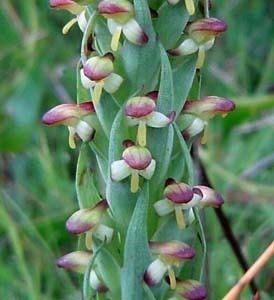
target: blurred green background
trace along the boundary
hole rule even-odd
[[[47,129],[40,124],[40,117],[48,108],[57,104],[75,100],[75,70],[80,48],[80,31],[75,26],[67,36],[61,35],[61,28],[71,16],[65,12],[56,12],[48,8],[47,1],[30,0],[20,1],[7,0],[0,3],[0,72],[1,76],[0,87],[0,184],[0,299],[80,299],[78,278],[73,275],[55,268],[55,258],[76,248],[77,241],[65,231],[64,222],[76,207],[74,180],[77,152],[69,150],[67,142],[67,132],[65,128]],[[274,238],[273,198],[274,192],[274,25],[274,2],[257,0],[213,1],[211,15],[226,20],[229,29],[210,52],[203,72],[202,95],[217,95],[231,98],[237,103],[237,110],[225,119],[219,118],[210,122],[209,141],[202,151],[201,156],[209,172],[210,179],[226,199],[224,209],[249,263],[253,262]],[[206,231],[209,251],[208,268],[210,291],[210,300],[219,300],[241,275],[241,270],[221,230],[213,211],[206,210]],[[262,292],[264,299],[273,299],[274,260],[273,259],[255,279]],[[241,299],[251,299],[248,288]]]

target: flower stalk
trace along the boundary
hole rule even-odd
[[[56,263],[60,267],[84,273],[84,295],[88,295],[89,289],[96,293],[104,293],[106,299],[147,299],[147,289],[155,285],[163,286],[157,291],[165,291],[168,281],[168,299],[206,299],[206,291],[201,282],[196,281],[198,274],[192,274],[195,278],[190,280],[181,274],[185,264],[195,264],[195,251],[181,233],[190,227],[196,231],[196,223],[202,226],[199,216],[199,210],[209,207],[220,207],[224,201],[220,194],[212,188],[194,182],[194,171],[190,153],[193,142],[198,142],[201,134],[205,142],[208,123],[216,115],[225,116],[236,108],[233,101],[223,97],[209,96],[194,100],[186,99],[192,85],[196,70],[203,67],[207,51],[214,46],[215,39],[227,30],[227,26],[223,21],[209,16],[207,0],[206,16],[201,18],[193,0],[185,0],[183,5],[191,20],[184,28],[178,28],[178,33],[172,32],[172,42],[167,46],[159,33],[174,27],[173,19],[162,21],[163,14],[154,11],[152,16],[148,1],[109,0],[93,1],[52,0],[49,7],[68,11],[75,16],[64,28],[65,34],[76,21],[83,32],[81,59],[77,71],[78,84],[77,103],[58,105],[43,115],[42,122],[48,126],[63,125],[68,126],[70,147],[80,152],[77,171],[77,196],[80,208],[67,219],[66,227],[69,232],[80,237],[79,249],[60,258]],[[190,68],[181,68],[184,56],[194,56]],[[159,12],[166,6],[179,4],[177,0],[169,0],[159,6]],[[75,144],[78,138],[89,147],[92,154]],[[177,13],[174,5],[175,18],[181,18],[177,24],[185,24],[185,16]],[[86,89],[89,100],[82,97],[82,89]],[[92,161],[92,171],[87,172],[87,164]],[[173,60],[172,56],[183,56],[182,60]],[[156,288],[149,291],[156,297]],[[189,168],[182,173],[184,165]],[[166,299],[164,294],[157,296]],[[184,78],[184,84],[179,78]]]

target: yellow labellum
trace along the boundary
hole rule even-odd
[[[133,172],[131,176],[131,184],[130,188],[132,193],[136,193],[138,191],[139,187],[139,174],[137,172]]]
[[[182,209],[179,205],[176,205],[175,208],[175,215],[177,224],[179,228],[180,229],[184,229],[186,227],[184,218],[183,214]]]
[[[69,127],[68,129],[69,131],[69,144],[70,148],[74,149],[76,148],[75,139],[75,134],[74,130]]]
[[[204,66],[205,54],[205,50],[203,46],[201,46],[200,48],[199,46],[198,54],[198,58],[196,64],[196,68],[198,69],[202,68],[203,64]]]
[[[111,44],[111,48],[113,51],[117,51],[119,45],[119,41],[122,30],[122,27],[117,27],[114,32],[112,36]]]
[[[77,18],[74,18],[72,19],[63,27],[62,32],[63,34],[67,34],[73,25],[77,22]]]
[[[137,134],[137,140],[139,145],[142,146],[146,146],[146,123],[144,121],[140,121],[139,124]]]
[[[170,282],[170,288],[174,290],[176,287],[176,279],[174,271],[171,267],[168,267],[168,274]]]
[[[185,0],[185,5],[187,10],[189,14],[189,15],[193,15],[195,13],[195,9],[194,2],[193,0]]]
[[[87,233],[86,231],[85,239],[85,243],[86,247],[88,250],[92,250],[92,243],[93,245],[92,236],[92,231],[88,231]]]
[[[93,91],[92,98],[93,104],[95,105],[99,103],[101,97],[103,86],[104,88],[104,81],[102,80],[97,83],[96,84]]]
[[[205,125],[203,135],[201,140],[201,144],[206,144],[208,140],[208,125]]]

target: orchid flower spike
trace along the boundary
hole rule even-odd
[[[148,37],[140,26],[137,22],[134,17],[134,6],[130,1],[126,0],[101,0],[97,8],[99,13],[105,17],[108,21],[108,28],[112,35],[111,48],[114,52],[118,50],[120,36],[122,32],[128,40],[134,44],[142,45],[148,42]]]
[[[128,122],[129,126],[133,126],[138,125],[137,137],[137,141],[140,146],[146,146],[146,126],[158,128],[164,127],[171,123],[174,118],[174,114],[172,114],[168,117],[161,113],[155,111],[156,104],[154,100],[148,96],[140,96],[138,97],[134,97],[129,99],[126,103],[125,108],[125,112]]]
[[[64,104],[58,105],[54,107],[43,115],[42,120],[44,124],[49,126],[64,125],[68,127],[69,133],[69,145],[72,149],[76,148],[75,139],[76,135],[80,137],[83,142],[88,142],[92,140],[96,131],[85,121],[85,117],[89,116],[95,112],[92,102],[84,102],[79,104]]]
[[[185,0],[185,6],[189,15],[194,15],[195,11],[195,9],[194,0]],[[174,5],[175,5],[181,0],[167,0],[169,4]]]
[[[107,92],[111,94],[116,92],[120,86],[123,81],[123,79],[120,75],[113,73],[114,67],[113,63],[114,57],[111,53],[108,53],[103,56],[97,56],[94,51],[91,57],[87,60],[80,71],[80,75],[82,84],[86,89],[92,89],[92,100],[95,105],[99,102],[103,88]]]
[[[213,47],[215,38],[225,32],[227,28],[225,22],[215,18],[205,18],[194,22],[187,26],[187,30],[188,38],[183,41],[177,48],[168,50],[169,54],[176,56],[180,56],[187,55],[194,53],[198,51],[198,57],[196,65],[196,68],[199,69],[203,66],[205,57],[205,51]]]
[[[92,256],[92,252],[84,251],[76,251],[69,253],[61,257],[56,261],[56,265],[60,268],[68,269],[79,273],[84,273]]]
[[[154,207],[156,211],[159,216],[163,216],[173,212],[175,212],[176,221],[179,229],[184,229],[186,226],[185,218],[184,217],[183,210],[192,208],[197,205],[202,198],[202,192],[197,188],[192,188],[188,185],[184,183],[180,182],[176,182],[174,181],[166,186],[164,193],[164,199],[155,202]]]
[[[208,120],[212,118],[216,115],[221,115],[224,117],[230,112],[234,110],[235,106],[234,102],[228,99],[220,97],[214,96],[208,96],[196,101],[186,101],[186,102],[183,108],[182,113],[184,117],[184,122],[189,121],[189,124],[185,128],[183,132],[183,136],[187,138],[193,137],[203,131],[205,132],[202,139],[202,143],[206,143],[207,139],[207,128]],[[187,115],[189,120],[185,119]]]
[[[66,10],[70,12],[72,14],[76,16],[68,22],[63,28],[62,33],[66,35],[73,25],[77,22],[80,29],[84,32],[87,25],[86,8],[86,6],[78,4],[76,1],[68,0],[49,0],[49,6],[54,9]]]
[[[167,271],[170,281],[170,285],[171,289],[176,289],[176,279],[174,271],[173,266],[179,267],[183,262],[191,259],[194,257],[195,253],[194,249],[185,243],[180,241],[172,240],[173,241],[158,242],[154,241],[150,241],[149,245],[152,255],[155,256],[155,260],[149,265],[145,272],[144,276],[144,280],[148,286],[152,286],[157,284],[161,281]]]
[[[207,298],[207,292],[203,285],[199,282],[195,280],[187,280],[183,281],[177,281],[177,286],[173,297],[168,299],[169,300],[206,300]]]
[[[139,176],[141,176],[148,180],[153,176],[155,169],[156,163],[148,149],[144,147],[132,145],[125,149],[122,155],[122,160],[112,162],[111,167],[111,176],[112,180],[116,181],[120,181],[129,176],[131,176],[131,192],[134,193],[138,191],[139,187]]]
[[[98,271],[96,270],[91,270],[89,277],[89,284],[92,289],[99,293],[103,293],[107,291],[107,289],[100,277],[99,275],[98,277]]]
[[[107,200],[102,200],[97,203],[94,207],[90,208],[81,209],[72,214],[72,216],[68,219],[66,223],[66,227],[69,232],[73,234],[79,234],[86,233],[86,245],[87,249],[92,250],[92,236],[93,234],[99,239],[103,241],[110,242],[113,236],[113,229],[105,225],[101,224],[101,222],[103,215],[106,211],[108,207]]]

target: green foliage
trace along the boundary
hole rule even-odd
[[[68,14],[49,11],[46,1],[21,1],[5,1],[0,4],[1,44],[0,55],[1,71],[0,95],[2,100],[0,110],[0,150],[2,154],[0,160],[1,175],[0,230],[1,252],[0,299],[80,299],[78,279],[73,275],[55,268],[53,259],[76,247],[76,241],[66,233],[64,227],[65,220],[76,208],[76,197],[86,207],[98,198],[102,188],[95,190],[95,185],[101,187],[108,181],[107,197],[110,203],[112,213],[120,222],[117,229],[121,229],[121,239],[126,242],[125,262],[117,264],[118,249],[102,248],[97,254],[98,266],[115,300],[121,297],[116,285],[103,270],[107,268],[105,264],[115,273],[133,281],[127,287],[125,279],[121,290],[130,299],[153,299],[151,292],[142,287],[141,281],[136,281],[141,275],[150,258],[147,247],[143,242],[146,231],[153,232],[153,228],[145,229],[148,194],[156,182],[162,185],[165,174],[178,174],[175,167],[183,171],[187,166],[186,161],[175,159],[178,147],[179,154],[187,152],[177,128],[149,129],[149,147],[154,156],[158,155],[166,161],[174,160],[173,166],[168,171],[164,161],[157,166],[157,176],[153,180],[148,193],[146,184],[136,198],[128,190],[128,181],[116,183],[111,182],[105,158],[109,163],[121,158],[123,140],[125,136],[131,137],[132,132],[127,132],[122,115],[124,101],[136,91],[147,92],[154,88],[160,75],[160,97],[158,101],[159,110],[166,113],[183,106],[194,78],[196,57],[172,60],[170,65],[163,48],[168,49],[178,42],[179,35],[187,20],[184,8],[168,26],[169,14],[183,3],[172,7],[159,1],[150,1],[156,9],[160,7],[158,20],[154,24],[163,44],[159,43],[152,27],[146,1],[136,1],[138,22],[148,29],[149,44],[141,48],[126,42],[121,57],[117,57],[117,65],[126,79],[121,90],[114,95],[114,100],[104,93],[96,112],[101,123],[97,130],[98,136],[90,146],[94,153],[86,146],[82,146],[76,175],[77,195],[74,190],[74,178],[77,153],[68,150],[65,128],[40,131],[40,113],[60,101],[76,100],[74,71],[80,46],[78,29],[73,29],[68,37],[61,36],[61,28],[68,18]],[[201,155],[208,168],[210,178],[226,199],[225,210],[249,262],[253,262],[273,238],[273,208],[271,204],[273,192],[273,163],[257,171],[249,178],[242,177],[243,172],[265,157],[273,154],[273,142],[271,138],[274,122],[256,127],[246,134],[240,131],[242,125],[248,125],[273,113],[274,94],[267,94],[267,90],[273,83],[273,25],[271,13],[274,4],[261,1],[244,1],[232,3],[222,0],[215,3],[212,13],[225,19],[230,29],[219,41],[217,46],[208,53],[208,65],[202,73],[202,95],[213,94],[230,97],[237,102],[238,110],[226,119],[210,121],[209,140]],[[223,235],[212,211],[206,210],[206,235],[208,244],[210,299],[219,299],[241,275],[241,271]],[[166,218],[155,233],[154,238],[172,237],[188,242],[194,231],[174,232],[174,220]],[[257,283],[264,291],[264,299],[271,299],[274,291],[269,278],[272,261],[258,276]],[[107,32],[104,20],[99,18],[95,30],[99,35]],[[172,145],[172,140],[176,139],[177,149],[162,148],[162,144]],[[108,52],[107,43],[98,45],[102,52]],[[108,154],[102,150],[108,143],[108,137],[111,141]],[[86,101],[87,94],[78,95],[80,102]],[[247,289],[242,299],[250,298],[250,293]],[[156,223],[156,216],[150,216],[152,221],[152,228]],[[195,266],[189,267],[188,271],[196,274]],[[134,285],[139,294],[132,296]],[[138,261],[131,260],[132,255],[138,255]],[[171,72],[174,63],[179,67]],[[103,114],[108,112],[108,118]],[[132,274],[134,269],[138,274]]]

